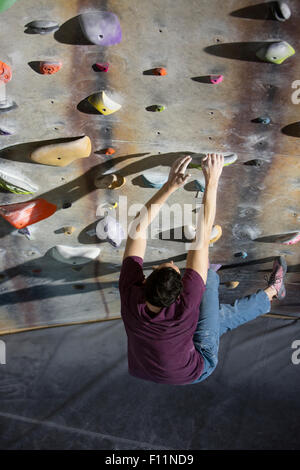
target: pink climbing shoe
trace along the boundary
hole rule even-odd
[[[285,260],[283,256],[278,256],[280,257],[276,257],[273,264],[273,268],[272,272],[268,281],[268,287],[274,287],[277,293],[276,297],[278,300],[282,300],[285,296],[286,294],[286,290],[284,284],[284,277],[287,271],[287,265]]]

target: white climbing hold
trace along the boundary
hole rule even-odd
[[[107,240],[111,245],[115,247],[119,247],[125,238],[125,233],[121,225],[111,216],[107,215],[99,221],[96,227],[96,233],[97,237],[101,240]]]
[[[30,182],[19,173],[12,170],[8,170],[8,171],[4,168],[0,168],[0,188],[1,188],[16,194],[31,194],[35,193],[38,189],[38,187]]]
[[[87,246],[75,246],[75,247],[63,245],[57,245],[52,248],[52,255],[56,260],[67,264],[74,265],[80,265],[85,264],[95,259],[99,256],[100,252],[100,248],[96,247]]]

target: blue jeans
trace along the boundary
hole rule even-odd
[[[217,365],[218,359],[219,339],[222,334],[256,318],[257,316],[270,312],[270,300],[264,291],[260,290],[255,294],[236,300],[233,305],[227,304],[219,304],[219,275],[209,268],[205,292],[200,307],[199,318],[193,340],[196,348],[204,358],[204,368],[200,377],[192,383],[197,383],[203,381],[213,372]]]

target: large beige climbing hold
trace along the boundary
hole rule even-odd
[[[101,91],[101,92],[91,95],[88,99],[91,105],[95,107],[101,114],[105,115],[109,115],[117,111],[121,108],[121,105],[109,98],[104,91]]]
[[[85,264],[95,259],[99,256],[100,252],[100,248],[96,247],[78,246],[73,247],[65,245],[57,245],[52,248],[52,255],[56,260],[67,264],[76,265],[80,265]]]
[[[31,158],[34,162],[46,165],[58,166],[62,167],[68,165],[74,161],[82,158],[86,158],[90,156],[92,147],[91,146],[91,139],[87,136],[85,136],[68,142],[58,143],[42,146],[33,151],[31,155]]]

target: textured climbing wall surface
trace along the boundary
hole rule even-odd
[[[256,8],[257,1],[177,0],[128,0],[118,1],[74,0],[20,0],[1,14],[1,60],[11,66],[14,78],[6,85],[6,93],[19,107],[0,115],[0,127],[8,129],[14,134],[0,137],[0,167],[20,172],[40,187],[34,196],[0,192],[1,204],[27,201],[39,196],[57,205],[56,214],[29,227],[30,239],[1,218],[1,242],[0,332],[43,326],[119,317],[120,312],[117,284],[124,243],[118,249],[90,235],[99,219],[96,215],[97,205],[119,202],[119,196],[126,196],[128,205],[146,202],[156,189],[145,188],[141,176],[146,170],[161,166],[164,172],[180,154],[217,150],[237,153],[238,161],[224,169],[220,186],[216,222],[222,226],[223,236],[212,248],[211,260],[227,265],[220,272],[222,282],[240,280],[237,290],[228,290],[221,284],[221,300],[228,301],[263,286],[275,255],[285,254],[289,266],[286,301],[272,307],[275,313],[299,313],[299,245],[286,246],[269,237],[299,230],[300,157],[298,120],[300,106],[291,101],[293,81],[300,80],[299,31],[300,3],[296,0],[289,0],[293,16],[284,23],[269,19],[266,4]],[[63,167],[40,165],[30,160],[30,153],[45,142],[88,135],[92,142],[92,155]],[[119,17],[123,36],[121,44],[105,47],[89,44],[81,32],[78,15],[94,10],[111,11]],[[163,226],[147,247],[146,268],[158,261],[171,258],[183,268],[186,255],[185,242],[162,239]],[[58,262],[50,254],[52,247],[59,244],[74,246],[96,246],[102,249],[98,259],[82,266],[73,266]],[[259,61],[254,54],[263,41],[285,40],[295,48],[296,54],[279,65]],[[109,116],[100,115],[86,100],[88,96],[103,89],[123,108]],[[126,184],[118,190],[95,189],[93,181],[95,173],[113,172],[126,177]],[[41,18],[58,21],[60,29],[48,35],[26,34],[25,24]],[[193,182],[199,171],[193,168],[191,181],[169,199],[171,203],[195,205],[196,190]],[[62,68],[56,74],[47,76],[37,72],[40,60],[62,61]],[[142,73],[155,67],[166,67],[168,76],[158,77]],[[205,77],[210,74],[223,74],[225,80],[217,85],[208,84]],[[109,72],[97,72],[91,67],[97,62],[110,62]],[[162,113],[150,112],[145,108],[162,103],[166,108]],[[270,116],[269,126],[251,121],[260,116]],[[243,164],[251,159],[262,159],[260,168]],[[103,148],[112,147],[117,151],[113,156],[103,155]],[[72,235],[65,235],[62,229],[65,225],[76,228]],[[233,256],[246,249],[248,256],[244,261]],[[63,209],[65,203],[72,203],[71,207]],[[118,207],[114,215],[119,218]]]

